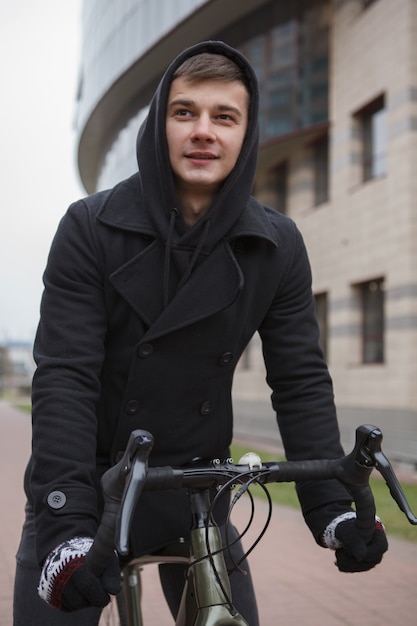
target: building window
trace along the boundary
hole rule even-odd
[[[363,181],[365,181],[383,176],[387,173],[387,138],[385,96],[381,96],[356,114],[359,122],[362,154],[362,163]]]
[[[329,200],[329,152],[328,147],[329,145],[328,134],[316,142],[312,145],[313,153],[314,185],[314,203],[316,206],[324,203]]]
[[[385,285],[383,277],[359,285],[362,311],[362,359],[363,363],[384,363],[384,315]]]
[[[269,2],[238,22],[220,32],[217,37],[235,46],[251,61],[259,80],[260,94],[259,122],[260,128],[260,138],[262,142],[280,135],[289,133],[328,120],[330,3],[326,0],[317,0],[313,3],[308,0],[304,2]]]
[[[320,347],[323,353],[325,359],[327,359],[327,351],[328,329],[328,300],[327,293],[321,293],[315,295],[315,300],[316,316],[319,328],[320,333],[319,342]]]
[[[284,160],[275,170],[275,181],[276,201],[275,205],[277,210],[285,215],[287,213],[288,205],[288,162]]]

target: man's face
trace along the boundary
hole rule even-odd
[[[221,184],[233,169],[241,149],[248,123],[248,92],[241,82],[227,82],[219,80],[209,80],[187,81],[182,76],[172,81],[167,106],[166,130],[170,162],[174,175],[178,191],[183,194],[206,193],[212,197],[216,194]]]

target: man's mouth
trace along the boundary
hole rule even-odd
[[[188,159],[197,160],[214,160],[218,158],[217,156],[212,154],[206,153],[193,153],[185,155]]]

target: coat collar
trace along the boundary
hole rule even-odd
[[[138,172],[129,178],[121,182],[108,192],[108,196],[99,209],[97,213],[97,219],[102,223],[112,227],[127,231],[141,233],[157,237],[157,232],[150,222],[144,207],[144,201],[140,184],[140,178]]]
[[[104,224],[123,230],[141,233],[157,237],[157,232],[148,218],[148,213],[144,209],[144,201],[141,191],[139,174],[136,173],[112,189],[107,199],[97,213],[97,219]],[[227,237],[229,241],[241,237],[259,237],[270,241],[273,245],[277,246],[276,240],[271,235],[272,226],[264,207],[255,198],[251,197],[245,209],[230,231]]]

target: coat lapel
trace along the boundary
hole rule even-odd
[[[116,271],[111,277],[112,284],[148,326],[147,339],[149,340],[174,331],[214,314],[227,307],[235,300],[243,286],[243,275],[227,243],[222,241],[212,251],[194,270],[189,279],[176,294],[164,310],[162,306],[163,248],[155,241],[140,254]]]

